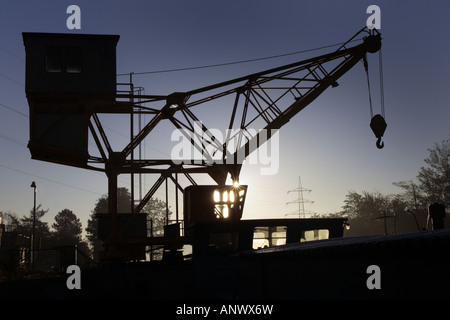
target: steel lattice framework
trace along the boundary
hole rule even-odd
[[[337,80],[370,52],[377,52],[381,46],[381,37],[376,29],[371,30],[363,28],[337,50],[333,52],[268,70],[186,92],[178,92],[167,95],[135,95],[130,75],[130,90],[126,92],[117,92],[116,101],[113,106],[91,108],[89,128],[101,156],[89,156],[86,168],[105,172],[109,181],[109,199],[110,213],[117,212],[116,192],[117,188],[117,175],[122,174],[136,174],[146,173],[159,174],[159,177],[137,206],[132,206],[135,213],[140,211],[166,179],[171,179],[180,191],[184,190],[176,179],[175,174],[184,174],[192,184],[197,184],[190,174],[201,173],[210,175],[219,185],[224,184],[229,173],[234,181],[239,179],[239,173],[244,159],[261,146],[279,129],[329,87],[337,86]],[[171,159],[134,159],[134,151],[144,140],[163,120],[167,120],[177,129],[185,135],[195,149],[202,155],[202,159],[178,161]],[[99,118],[100,113],[145,114],[153,116],[135,136],[131,135],[129,143],[120,151],[113,151]],[[221,142],[195,113],[195,107],[206,104],[210,105],[226,98],[228,102],[233,101],[229,107],[228,128],[230,133]],[[359,35],[366,35],[357,46],[350,46]],[[134,102],[139,98],[139,104]],[[255,127],[259,130],[249,130]],[[221,155],[219,160],[217,154]]]

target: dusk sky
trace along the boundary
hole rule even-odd
[[[450,41],[447,35],[450,1],[304,1],[300,0],[180,1],[96,1],[18,1],[0,1],[0,4],[0,211],[16,213],[20,217],[28,214],[33,205],[32,180],[38,185],[37,202],[50,211],[43,220],[53,223],[54,215],[67,207],[81,219],[84,228],[98,198],[107,192],[107,178],[101,173],[33,160],[26,146],[29,139],[29,112],[25,92],[25,52],[21,32],[38,32],[108,34],[121,35],[117,47],[117,74],[147,72],[212,65],[282,55],[344,42],[365,26],[368,16],[365,9],[374,3],[381,8],[381,25],[384,89],[387,129],[383,139],[385,146],[381,151],[375,147],[376,139],[369,126],[370,119],[368,90],[363,64],[359,63],[339,80],[339,87],[328,89],[280,130],[279,171],[274,175],[261,175],[259,165],[245,165],[240,174],[241,183],[250,185],[243,218],[295,217],[297,205],[285,203],[296,200],[297,194],[287,192],[298,187],[299,176],[304,188],[312,190],[305,198],[315,202],[304,206],[308,212],[322,214],[340,211],[348,191],[377,191],[386,194],[402,192],[392,182],[414,180],[428,153],[427,149],[449,137],[450,102]],[[225,66],[185,71],[134,75],[134,85],[145,88],[145,94],[166,94],[194,89],[330,52],[337,48],[323,50]],[[128,124],[112,118],[107,126],[107,133],[113,144],[119,146],[126,143],[124,136],[129,133]],[[373,88],[372,95],[375,114],[380,110],[378,83],[378,53],[369,57]],[[67,7],[76,3],[81,9],[81,30],[70,30],[66,27]],[[161,140],[153,145],[146,145],[146,154],[166,158],[169,151],[164,150],[165,141],[170,138],[170,131],[161,131]],[[129,178],[120,176],[119,185],[129,188]],[[195,113],[202,120],[215,115]],[[155,195],[164,201],[164,187]],[[147,177],[145,193],[151,185],[151,177]],[[128,77],[118,77],[118,82],[126,81]],[[174,210],[172,193],[170,197],[172,211]]]

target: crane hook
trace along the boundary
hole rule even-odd
[[[381,141],[381,137],[380,136],[377,140],[376,145],[378,149],[382,149],[384,146],[384,142]]]
[[[384,147],[384,143],[381,140],[382,136],[383,136],[387,126],[386,122],[383,116],[379,114],[377,114],[371,119],[370,126],[375,135],[377,139],[376,145],[378,149],[382,149]]]

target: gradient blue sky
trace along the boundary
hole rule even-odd
[[[30,185],[33,180],[38,184],[38,203],[50,211],[44,220],[52,222],[56,213],[65,208],[73,210],[81,220],[84,228],[97,199],[108,191],[106,178],[100,173],[32,160],[26,145],[29,135],[28,106],[25,95],[25,55],[21,32],[38,32],[117,34],[121,36],[117,49],[117,73],[140,72],[217,64],[289,53],[345,41],[366,24],[366,8],[373,3],[380,6],[383,43],[384,84],[387,127],[384,149],[378,150],[375,145],[376,140],[368,125],[370,120],[367,86],[363,65],[359,64],[342,77],[338,88],[330,89],[283,127],[280,133],[280,169],[277,175],[261,176],[257,165],[245,166],[241,173],[241,182],[250,186],[243,218],[282,217],[297,210],[297,206],[285,204],[296,199],[296,193],[286,193],[297,187],[299,175],[304,187],[313,190],[304,197],[315,202],[304,206],[307,211],[321,213],[340,211],[348,191],[378,191],[386,194],[400,192],[391,182],[414,179],[428,154],[427,149],[449,136],[450,60],[450,41],[447,35],[450,1],[303,1],[299,0],[167,1],[27,1],[0,1],[0,211],[16,213],[19,217],[28,214],[33,204],[33,191]],[[145,94],[164,94],[196,88],[314,56],[322,51],[275,59],[194,71],[134,76],[135,85],[145,87]],[[81,7],[81,30],[67,30],[66,25],[66,7],[75,3]],[[120,133],[127,134],[128,127],[118,119],[112,119],[110,126],[115,130],[107,132],[115,145],[127,143]],[[161,156],[168,153],[158,143],[146,147],[146,152]],[[378,56],[372,56],[369,63],[376,71]],[[119,178],[120,185],[129,188],[128,178]],[[163,187],[156,195],[164,200]],[[375,112],[379,110],[378,100],[374,99]],[[161,132],[163,140],[169,137]],[[173,211],[173,193],[170,197]]]

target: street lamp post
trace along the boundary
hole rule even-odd
[[[34,197],[33,216],[33,228],[32,232],[31,251],[31,258],[33,272],[35,268],[35,246],[36,226],[36,184],[34,180],[31,185],[31,186],[34,190]]]

